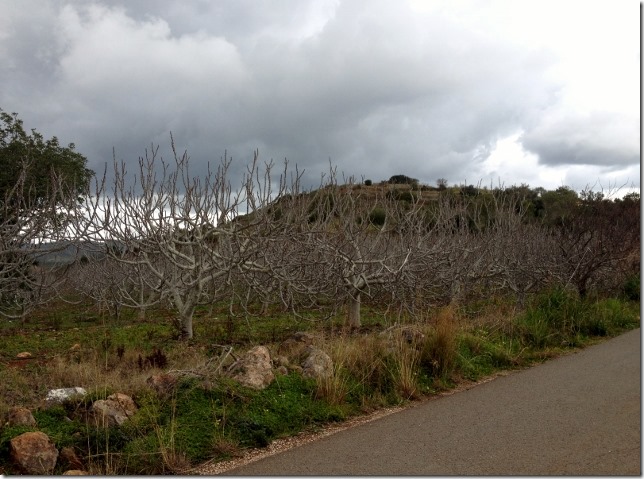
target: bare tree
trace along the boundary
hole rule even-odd
[[[561,281],[574,286],[583,298],[593,286],[602,285],[606,288],[614,288],[633,267],[634,262],[639,266],[640,230],[640,202],[629,198],[610,200],[611,192],[606,195],[602,192],[593,192],[590,188],[581,193],[581,199],[564,220],[552,230],[559,247],[559,260],[561,267]]]
[[[549,229],[538,221],[528,221],[526,201],[498,191],[471,187],[475,194],[445,190],[432,200],[402,183],[372,189],[354,183],[349,177],[340,184],[334,167],[315,191],[301,192],[299,170],[290,173],[286,164],[277,181],[273,181],[273,163],[260,165],[257,151],[236,189],[229,180],[231,161],[225,156],[217,168],[201,178],[191,177],[188,154],[178,155],[173,146],[173,161],[165,162],[154,147],[141,159],[135,180],[129,184],[124,166],[115,162],[114,182],[109,189],[104,181],[97,185],[97,194],[92,197],[83,235],[104,241],[107,259],[102,266],[110,268],[90,294],[104,302],[145,310],[159,304],[176,312],[176,325],[184,338],[193,337],[193,316],[198,305],[227,300],[232,314],[267,314],[272,304],[298,315],[310,310],[325,311],[330,315],[345,309],[348,327],[360,328],[362,303],[366,300],[418,314],[437,302],[459,303],[472,297],[512,293],[523,298],[551,281],[576,281],[580,288],[600,279],[631,252],[639,237],[633,233],[634,206],[583,200],[585,207],[602,207],[603,226],[590,228],[593,210],[580,208],[567,228]],[[614,240],[627,232],[627,247]],[[590,250],[597,262],[585,262]]]
[[[120,247],[107,248],[106,253],[112,261],[125,265],[136,276],[118,287],[118,299],[126,306],[143,309],[162,303],[177,312],[176,324],[183,338],[191,338],[193,334],[193,316],[197,305],[214,301],[232,290],[232,278],[236,271],[262,270],[267,267],[256,259],[264,237],[260,232],[260,225],[266,221],[262,213],[272,200],[280,196],[285,185],[281,181],[274,190],[271,180],[272,163],[260,166],[257,151],[238,188],[234,190],[229,180],[230,158],[224,157],[216,170],[210,170],[203,178],[191,177],[187,152],[179,156],[173,146],[173,161],[169,164],[158,155],[158,148],[152,148],[139,162],[138,176],[130,185],[126,181],[127,173],[123,165],[115,162],[114,183],[109,191],[103,181],[94,197],[89,221],[95,224],[93,235]]]
[[[486,252],[488,259],[486,263],[487,275],[483,275],[486,294],[515,294],[521,304],[527,295],[540,289],[555,277],[556,265],[556,245],[554,239],[541,224],[529,220],[527,216],[530,206],[525,200],[526,190],[514,188],[494,191],[488,194],[485,207],[489,212],[484,215],[487,219],[483,233],[487,240]]]
[[[292,294],[330,303],[334,309],[341,305],[346,306],[347,326],[357,329],[361,324],[361,307],[363,298],[377,299],[386,290],[385,286],[394,284],[405,272],[409,264],[412,249],[410,239],[415,238],[409,231],[409,218],[413,218],[420,203],[412,197],[409,202],[401,201],[383,189],[362,188],[348,179],[342,184],[338,184],[336,171],[332,168],[330,174],[323,180],[322,187],[315,191],[293,199],[290,204],[288,221],[294,225],[281,241],[289,244],[289,255],[281,257],[285,260],[278,268],[283,282]]]

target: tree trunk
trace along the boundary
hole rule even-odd
[[[193,320],[192,313],[188,315],[182,315],[180,319],[180,339],[185,340],[193,338]]]
[[[360,309],[361,307],[361,296],[359,292],[354,294],[349,297],[348,308],[348,326],[352,329],[358,329],[361,325]]]

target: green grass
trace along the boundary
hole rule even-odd
[[[582,346],[592,337],[612,336],[639,325],[639,315],[632,304],[614,298],[581,300],[572,293],[563,289],[555,289],[538,295],[522,316],[518,317],[518,324],[521,331],[521,338],[525,346],[539,349],[572,346]]]

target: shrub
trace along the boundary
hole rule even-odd
[[[398,201],[403,201],[409,203],[413,202],[416,197],[412,191],[402,191],[397,189],[393,190],[387,192],[386,197],[393,200]]]
[[[405,175],[400,174],[398,175],[394,175],[389,179],[388,183],[391,184],[413,184],[418,183],[418,179],[411,178]]]
[[[467,197],[476,196],[478,193],[478,189],[473,185],[468,185],[466,186],[462,186],[460,192],[461,195]]]
[[[629,277],[624,284],[622,288],[622,293],[625,298],[632,301],[640,301],[640,277],[639,273]]]
[[[379,226],[384,225],[386,218],[386,212],[383,208],[377,207],[372,210],[369,214],[369,221],[372,225]]]

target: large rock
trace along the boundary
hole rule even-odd
[[[63,388],[50,390],[47,394],[45,401],[48,406],[59,404],[61,404],[70,399],[77,396],[85,396],[87,392],[84,388],[80,387],[75,387],[71,388]]]
[[[19,426],[19,425],[32,427],[36,427],[36,422],[30,410],[22,407],[12,407],[9,411],[7,417],[7,425],[12,426]]]
[[[89,411],[90,416],[98,426],[105,427],[121,425],[138,410],[131,397],[121,393],[116,393],[109,396],[107,399],[94,401]]]
[[[304,350],[305,356],[301,364],[302,373],[305,377],[322,378],[327,378],[332,376],[333,372],[333,362],[329,355],[320,349],[313,346],[309,346]]]
[[[41,432],[26,432],[10,440],[10,445],[11,457],[18,467],[27,475],[51,475],[55,467],[58,455],[58,451],[47,435]]]
[[[242,384],[255,389],[264,389],[275,379],[269,350],[264,346],[257,346],[250,350],[241,358],[233,363],[228,370],[228,375]]]

